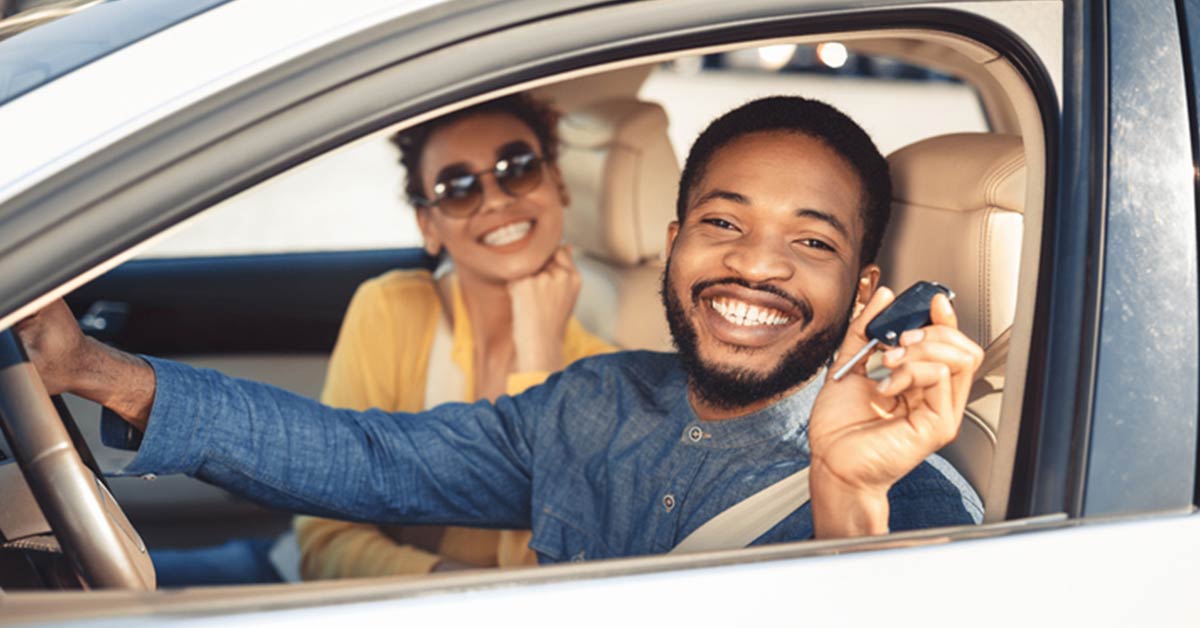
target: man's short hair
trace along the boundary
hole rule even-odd
[[[400,151],[400,163],[405,169],[405,192],[411,204],[415,207],[419,206],[421,200],[429,197],[421,181],[420,173],[425,146],[433,133],[438,129],[472,116],[487,114],[505,114],[515,118],[527,126],[537,138],[541,155],[546,163],[553,165],[557,161],[559,140],[557,133],[557,126],[560,115],[552,106],[525,93],[519,93],[484,102],[400,131],[391,136],[390,140]]]
[[[691,198],[692,189],[703,179],[709,161],[720,148],[748,134],[764,132],[798,133],[823,142],[846,160],[859,178],[863,192],[860,210],[863,219],[864,229],[860,252],[862,265],[874,262],[890,215],[891,185],[887,162],[864,130],[845,114],[824,102],[793,96],[774,96],[753,101],[724,114],[709,125],[692,146],[681,175],[677,200],[677,218],[682,224]]]

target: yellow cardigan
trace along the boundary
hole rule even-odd
[[[328,405],[362,410],[375,407],[392,412],[417,412],[423,410],[429,355],[442,308],[436,285],[428,271],[397,271],[363,282],[350,302],[327,372],[322,401]],[[513,566],[537,563],[528,545],[530,532],[453,527],[407,526],[376,526],[299,515],[293,522],[302,554],[301,573],[306,580],[427,573],[443,558],[480,566]],[[464,374],[463,400],[474,400],[473,341],[471,327],[456,280],[453,291],[453,341],[451,358]],[[613,347],[587,332],[573,317],[569,322],[564,339],[564,357],[566,364],[587,356],[613,351]],[[516,394],[545,380],[549,372],[512,373],[506,381],[506,393]]]

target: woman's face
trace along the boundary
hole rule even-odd
[[[432,253],[444,246],[460,273],[469,273],[488,280],[507,282],[537,273],[553,254],[561,240],[563,227],[563,208],[568,199],[556,166],[544,163],[540,183],[527,193],[512,195],[499,185],[493,171],[497,161],[529,150],[541,157],[542,152],[534,132],[514,116],[502,113],[486,113],[467,117],[435,130],[425,145],[420,174],[423,187],[429,197],[433,197],[435,184],[463,174],[481,173],[482,197],[478,211],[466,217],[451,217],[436,207],[418,209],[418,221],[426,241],[426,249]]]

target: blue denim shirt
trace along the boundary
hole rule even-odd
[[[518,396],[471,404],[449,404],[418,414],[339,410],[275,388],[151,358],[157,378],[157,394],[138,454],[121,474],[186,473],[276,508],[363,521],[533,529],[531,545],[543,562],[665,553],[700,525],[745,498],[809,464],[807,421],[820,384],[813,384],[766,409],[738,419],[713,422],[698,420],[687,399],[685,376],[674,353],[628,352],[585,358]],[[895,485],[889,494],[892,531],[980,522],[982,505],[966,481],[945,460],[933,455]],[[812,538],[811,508],[806,504],[755,541],[755,545]],[[135,441],[138,434],[117,428],[118,440]]]

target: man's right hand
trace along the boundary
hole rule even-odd
[[[18,323],[15,330],[50,394],[73,393],[107,407],[144,432],[154,399],[155,379],[152,367],[139,357],[117,350],[84,335],[65,301],[57,300],[36,314]]]

